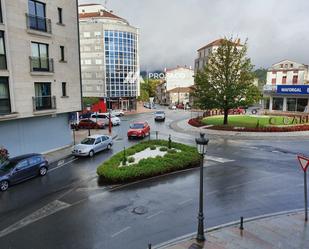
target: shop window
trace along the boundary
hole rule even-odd
[[[277,110],[282,111],[283,109],[283,98],[279,98],[275,97],[277,98],[273,98],[273,110]]]
[[[296,75],[293,76],[293,81],[292,82],[293,84],[297,84],[298,82],[298,76]]]
[[[287,98],[287,111],[295,112],[296,111],[296,107],[297,99],[295,98]]]
[[[308,104],[308,99],[302,98],[298,98],[297,101],[297,112],[304,112],[305,108]]]

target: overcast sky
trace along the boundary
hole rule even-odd
[[[140,48],[141,70],[163,69],[180,65],[194,66],[194,60],[197,55],[196,50],[214,40],[226,36],[238,37],[242,40],[248,38],[249,54],[255,67],[268,67],[272,64],[284,59],[290,59],[302,63],[309,64],[309,0],[298,0],[294,1],[288,0],[108,0],[107,7],[116,14],[128,20],[130,24],[140,29]],[[105,3],[105,0],[78,0],[82,3]]]

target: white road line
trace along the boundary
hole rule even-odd
[[[56,200],[55,200],[38,210],[28,216],[6,228],[4,230],[0,231],[0,237],[2,237],[7,235],[24,227],[30,224],[49,216],[63,209],[70,207],[71,205],[67,203]]]
[[[147,217],[145,218],[150,219],[154,217],[157,216],[162,213],[164,212],[162,211],[160,211]]]
[[[177,204],[179,205],[183,205],[193,200],[194,199],[188,199],[179,203]]]
[[[75,158],[65,163],[61,164],[61,165],[56,167],[49,170],[49,172],[51,172],[60,168],[77,160],[79,159],[77,158]]]
[[[129,226],[127,227],[126,227],[119,231],[111,235],[112,239],[113,238],[128,230],[132,227]]]
[[[218,157],[212,156],[205,156],[205,159],[206,161],[209,160],[221,163],[232,162],[236,160],[232,160],[225,158]]]

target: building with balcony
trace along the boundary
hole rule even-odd
[[[80,32],[82,76],[83,93],[83,97],[97,97],[104,98],[112,109],[122,109],[127,110],[136,108],[136,98],[138,95],[140,81],[139,72],[140,72],[138,46],[139,36],[138,29],[132,26],[124,19],[116,15],[111,11],[107,10],[104,6],[97,4],[84,4],[79,6]]]
[[[264,95],[265,99],[264,104],[265,109],[272,111],[297,112],[301,112],[308,111],[309,108],[305,108],[308,106],[309,94],[309,66],[304,64],[299,63],[289,60],[284,60],[274,64],[268,69],[267,76],[267,82],[264,88]]]
[[[72,137],[69,122],[70,113],[81,110],[81,87],[78,28],[77,1],[48,0],[1,0],[0,17],[0,146],[5,146],[12,156],[30,152],[45,152],[72,144]]]

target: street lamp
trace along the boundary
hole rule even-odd
[[[91,111],[91,107],[89,106],[88,105],[86,109],[87,109],[88,122],[90,119],[91,112],[89,111]],[[90,127],[89,123],[88,126],[88,136],[91,136]]]
[[[200,172],[200,180],[199,199],[199,206],[198,221],[198,225],[197,240],[201,242],[205,241],[204,228],[204,224],[203,205],[203,171],[204,157],[206,153],[209,140],[210,139],[206,138],[204,133],[200,133],[200,137],[195,140],[196,141],[198,153],[201,155]]]

